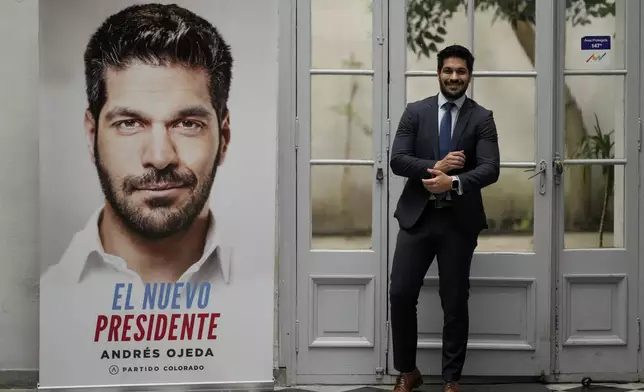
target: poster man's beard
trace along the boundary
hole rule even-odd
[[[188,170],[182,171],[173,166],[161,170],[155,169],[148,170],[143,176],[125,177],[121,183],[117,184],[105,168],[100,158],[97,145],[95,143],[95,164],[102,189],[105,197],[117,216],[128,229],[147,240],[160,240],[185,231],[189,229],[203,209],[208,200],[215,177],[220,158],[221,148],[217,153],[211,174],[200,183],[193,172]],[[190,190],[190,199],[182,205],[173,208],[170,200],[163,198],[145,200],[146,207],[136,205],[129,200],[129,196],[141,185],[165,182],[180,183]]]

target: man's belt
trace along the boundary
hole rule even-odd
[[[429,202],[430,206],[437,209],[444,208],[451,208],[452,206],[452,202],[451,200],[441,199],[435,199],[433,198],[429,200]]]

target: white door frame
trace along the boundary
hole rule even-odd
[[[277,308],[276,334],[275,338],[276,356],[274,364],[277,369],[285,369],[283,373],[276,371],[275,378],[280,384],[289,386],[295,383],[297,374],[295,348],[296,293],[297,287],[297,246],[297,225],[296,204],[297,196],[296,165],[297,157],[295,149],[296,141],[296,66],[296,0],[279,0],[278,5],[279,38],[278,49],[278,172],[277,200],[278,228],[276,237],[278,253],[276,257],[277,271],[275,303]]]
[[[638,122],[639,132],[638,149],[640,150],[639,159],[640,176],[638,180],[640,205],[639,206],[639,232],[644,234],[644,203],[641,202],[644,200],[644,189],[641,184],[644,183],[644,160],[641,153],[644,133],[644,48],[641,48],[639,55],[640,84],[639,89],[639,101],[640,105]],[[640,288],[638,297],[639,301],[638,333],[639,342],[640,346],[638,362],[638,374],[640,380],[644,379],[644,352],[641,348],[641,340],[642,330],[641,321],[644,317],[644,290]],[[640,234],[639,243],[639,283],[644,282],[644,239]],[[640,24],[640,48],[644,43],[644,27]],[[640,5],[640,13],[639,18],[640,22],[644,20],[644,5]]]

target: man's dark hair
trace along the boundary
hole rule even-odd
[[[85,51],[84,57],[87,99],[90,111],[96,122],[107,98],[105,78],[107,68],[123,69],[136,60],[153,65],[164,65],[177,64],[196,69],[202,69],[209,73],[211,101],[217,113],[219,122],[223,121],[224,116],[227,112],[227,102],[229,94],[233,61],[229,47],[214,26],[194,13],[175,4],[168,5],[154,4],[139,4],[128,7],[109,17],[91,37]]]
[[[471,52],[466,48],[460,45],[453,45],[447,47],[443,49],[437,54],[437,58],[438,72],[442,71],[445,59],[454,57],[461,59],[466,62],[466,66],[470,74],[473,72],[474,58]]]

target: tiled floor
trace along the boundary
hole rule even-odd
[[[580,384],[560,384],[554,385],[526,384],[504,384],[500,385],[462,385],[462,392],[546,392],[555,391],[578,392],[619,392],[644,391],[644,384],[594,384],[587,388],[582,387]],[[283,392],[379,392],[391,391],[391,386],[376,387],[366,386],[303,386],[295,388],[276,388],[276,390]],[[419,392],[441,392],[441,385],[428,385],[415,390]]]
[[[636,384],[594,384],[587,388],[582,387],[580,384],[554,384],[550,385],[530,384],[476,385],[462,385],[461,392],[546,392],[555,391],[578,392],[627,392],[644,391],[644,383],[638,383]],[[295,388],[290,388],[276,387],[275,390],[282,392],[386,392],[392,390],[392,386],[380,386],[376,387],[368,386],[302,386]],[[428,385],[415,390],[418,392],[441,392],[441,385]],[[0,386],[0,391],[11,392],[36,392],[36,389],[2,389]]]

